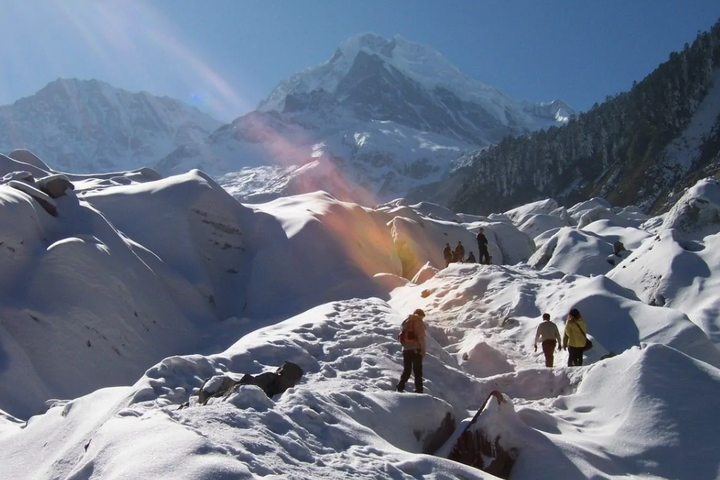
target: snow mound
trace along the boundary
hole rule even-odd
[[[702,241],[692,242],[680,237],[680,232],[673,229],[664,231],[645,242],[627,259],[618,267],[607,275],[618,283],[633,290],[637,296],[647,303],[677,310],[683,312],[708,335],[715,346],[720,346],[720,321],[717,316],[720,309],[720,300],[712,293],[719,287],[718,276],[714,274],[720,266],[720,255],[717,250],[720,245],[720,234],[707,235]]]
[[[663,221],[662,229],[675,229],[685,238],[689,240],[698,240],[707,235],[718,233],[720,229],[720,180],[712,178],[699,181],[695,186],[691,187],[671,209]]]
[[[552,199],[544,199],[517,207],[513,209],[509,210],[504,213],[506,217],[512,220],[516,224],[521,224],[525,222],[528,217],[539,215],[550,215],[557,211],[559,207],[556,201]]]
[[[590,369],[574,395],[558,398],[551,407],[558,419],[550,430],[545,426],[537,425],[544,443],[557,435],[563,436],[575,432],[575,441],[556,445],[565,453],[575,448],[585,452],[584,459],[575,463],[569,470],[586,478],[596,476],[651,476],[655,478],[667,478],[714,477],[720,464],[717,458],[709,459],[706,453],[720,448],[720,439],[713,424],[707,420],[716,417],[710,403],[703,399],[716,397],[720,392],[720,375],[718,370],[663,345],[650,345],[643,349],[634,349]],[[519,478],[530,478],[531,472],[541,468],[545,475],[552,477],[569,475],[567,467],[542,460],[526,449],[513,472]],[[647,461],[649,451],[655,452],[652,463]],[[520,411],[521,417],[528,418],[527,411]],[[603,450],[602,456],[594,454],[599,448]],[[677,384],[681,376],[682,388]],[[542,447],[535,447],[538,454]]]
[[[566,273],[570,273],[588,276],[607,273],[612,267],[607,261],[607,256],[613,253],[612,245],[590,234],[572,227],[563,227],[542,245],[528,260],[528,266],[539,269],[556,269]]]
[[[518,229],[533,239],[546,232],[569,226],[568,221],[554,215],[544,214],[540,214],[536,215],[531,215],[524,217],[524,221],[518,226]]]

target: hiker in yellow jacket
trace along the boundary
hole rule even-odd
[[[569,312],[566,323],[563,336],[563,348],[568,350],[568,366],[582,366],[583,362],[583,353],[587,340],[587,329],[585,321],[577,308],[573,308]]]

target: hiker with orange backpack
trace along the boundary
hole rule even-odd
[[[426,352],[425,331],[425,325],[423,321],[425,314],[422,309],[417,309],[403,322],[401,331],[397,338],[402,343],[403,353],[403,370],[399,381],[396,388],[400,392],[404,392],[406,383],[410,378],[411,370],[414,377],[415,387],[415,393],[423,393],[422,362]]]

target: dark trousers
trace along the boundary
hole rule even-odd
[[[554,351],[557,344],[556,340],[546,340],[542,342],[542,348],[545,358],[545,367],[553,367],[554,355]]]
[[[489,251],[488,253],[487,247],[483,245],[479,245],[479,256],[478,263],[483,264],[489,264],[490,262]]]
[[[397,390],[401,392],[405,390],[405,385],[409,378],[412,370],[414,376],[415,388],[416,393],[423,393],[422,362],[423,358],[420,349],[415,350],[407,350],[403,351],[403,370],[398,384],[397,385]]]
[[[568,346],[568,353],[569,351],[568,360],[568,366],[583,366],[583,355],[584,347],[576,347]]]

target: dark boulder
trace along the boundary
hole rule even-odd
[[[35,183],[36,187],[47,194],[52,198],[57,198],[65,195],[67,190],[74,190],[74,186],[70,181],[67,176],[60,174],[56,174],[38,179]]]
[[[57,216],[57,207],[53,199],[51,198],[45,193],[31,185],[17,180],[11,180],[6,184],[9,186],[25,193],[30,196],[40,204],[46,212],[53,216]]]
[[[487,398],[476,414],[458,438],[449,455],[449,459],[474,467],[501,478],[508,479],[515,461],[519,453],[517,449],[502,447],[499,436],[493,437],[487,434],[482,427],[482,418],[484,413],[488,413],[491,407],[491,402],[495,402],[495,407],[501,407],[507,403],[500,391],[494,390]],[[501,419],[493,417],[493,422]]]
[[[275,395],[283,393],[288,389],[294,387],[304,373],[301,367],[291,362],[287,361],[274,372],[267,372],[254,376],[246,373],[239,381],[234,380],[228,376],[215,376],[206,380],[200,388],[198,394],[198,403],[205,405],[210,398],[222,397],[225,398],[229,397],[238,385],[255,385],[259,387],[271,398]]]
[[[5,184],[12,180],[22,181],[30,184],[34,184],[35,180],[33,174],[29,172],[25,171],[13,171],[3,176],[0,180],[0,184]]]
[[[236,383],[229,377],[222,376],[224,377],[212,377],[206,380],[200,388],[198,394],[198,403],[205,405],[210,398],[220,397],[226,395],[228,391],[232,390],[232,389]]]
[[[294,387],[297,382],[303,376],[303,370],[296,364],[287,361],[274,372],[268,372],[255,376],[247,374],[237,383],[238,385],[245,384],[249,384],[258,386],[271,398],[275,395],[280,394],[290,388]]]
[[[434,454],[443,446],[456,430],[456,421],[454,416],[449,412],[447,412],[438,428],[429,435],[424,438],[422,448],[422,453],[427,454]]]

